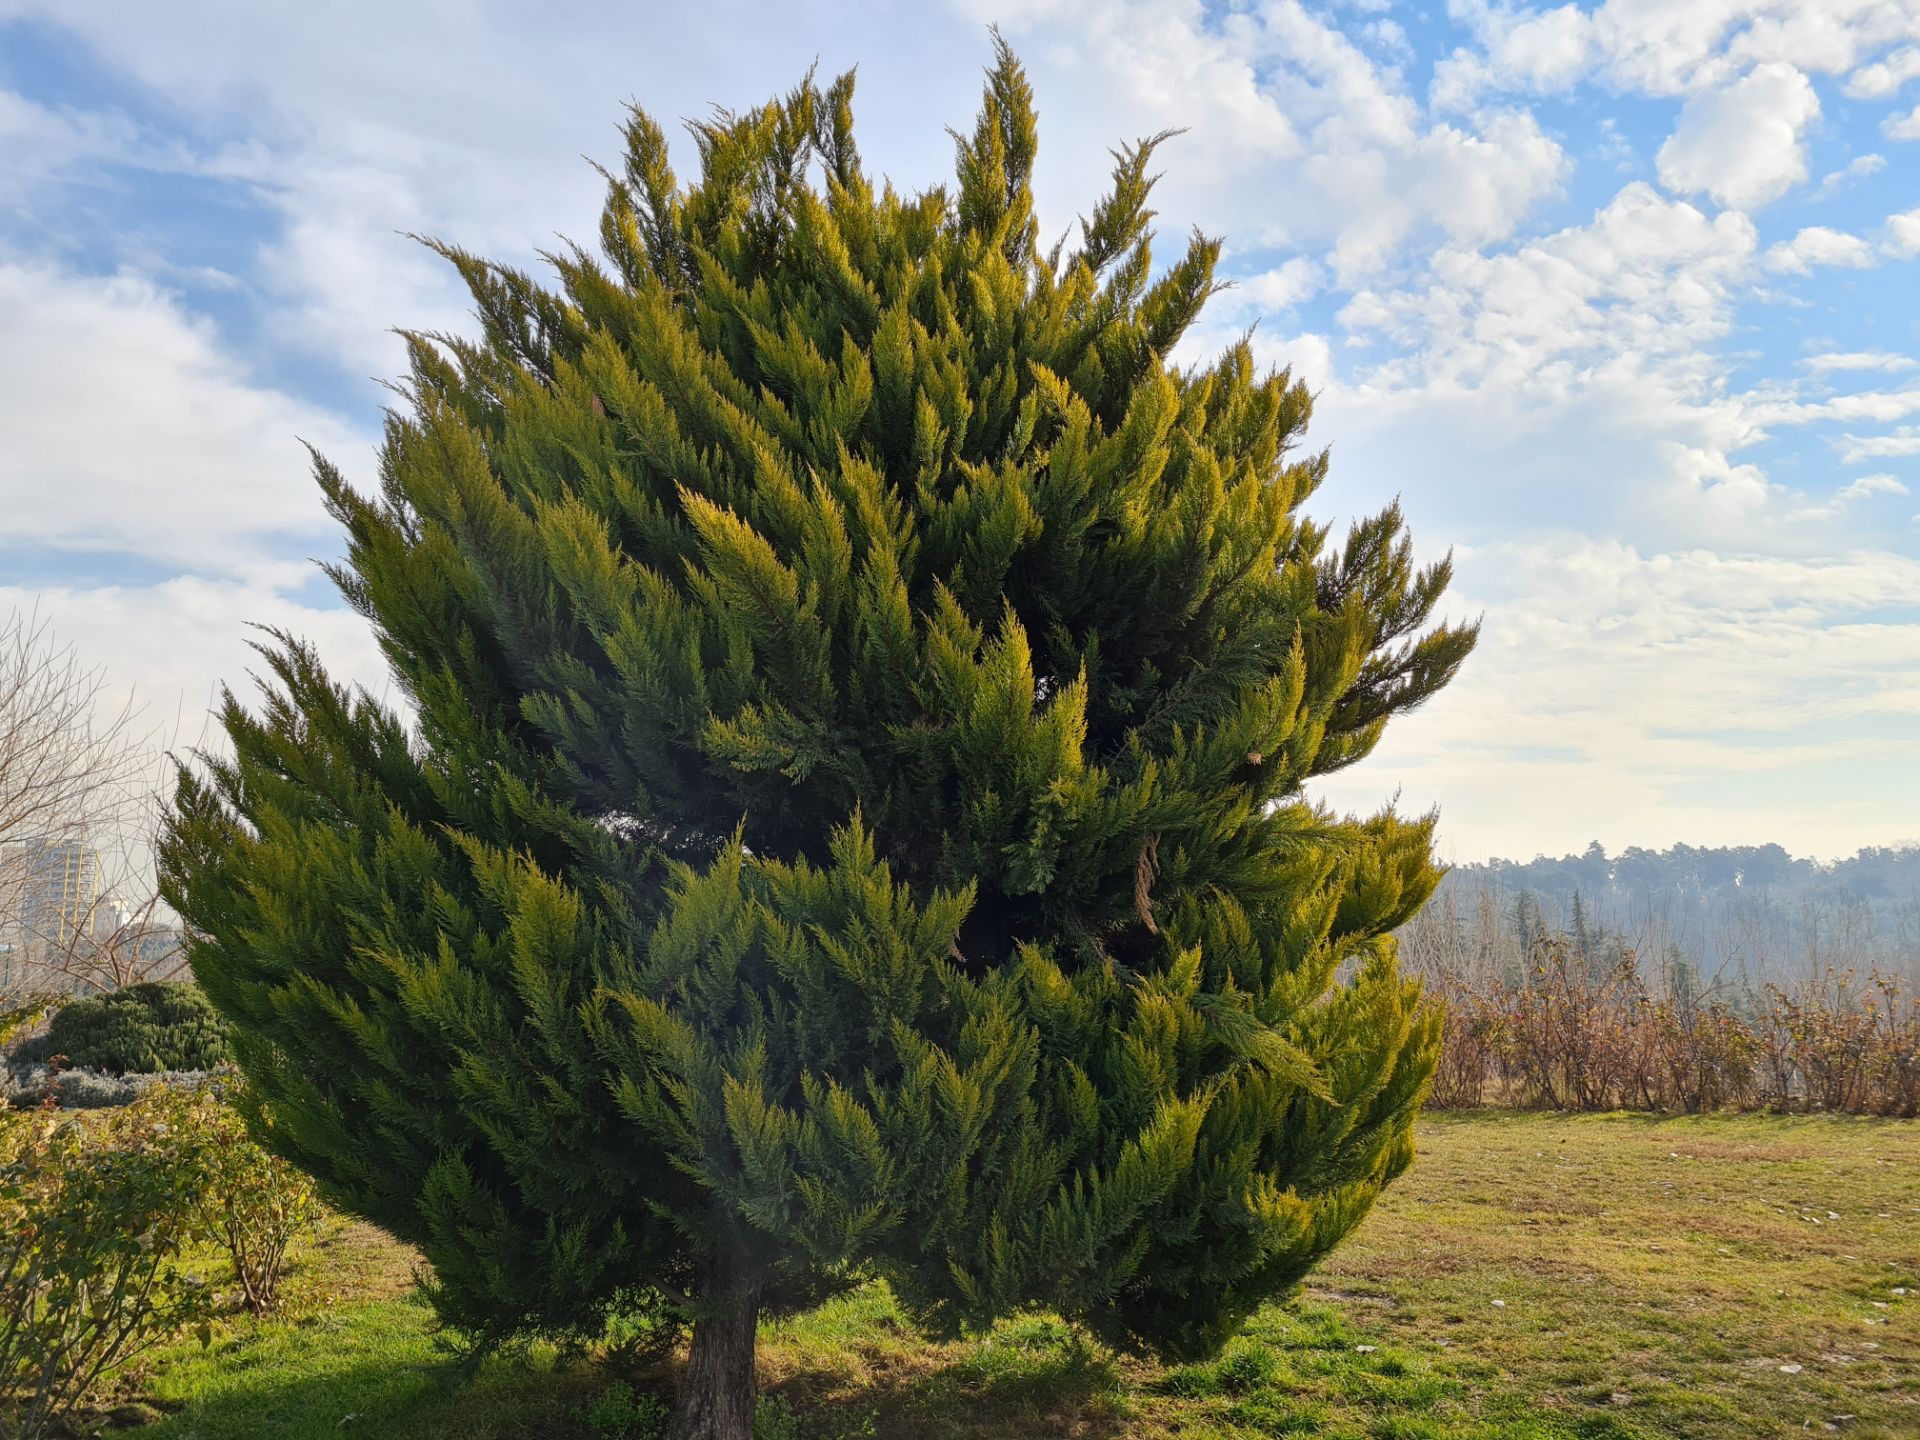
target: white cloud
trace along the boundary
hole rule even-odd
[[[188,25],[154,7],[74,7],[54,0],[7,0],[8,11],[73,36],[106,68],[161,101],[189,132],[242,137],[200,168],[253,186],[284,224],[261,258],[260,280],[281,345],[332,361],[355,380],[399,374],[405,357],[391,327],[468,329],[469,299],[450,270],[396,232],[423,229],[494,258],[538,268],[536,248],[553,248],[556,234],[592,241],[604,186],[582,157],[618,162],[623,99],[637,94],[672,134],[683,164],[691,153],[676,120],[706,114],[711,103],[752,104],[789,87],[815,55],[826,73],[875,55],[881,30],[891,63],[861,72],[862,139],[870,160],[911,187],[943,176],[950,161],[938,120],[966,126],[978,102],[979,66],[988,56],[984,27],[954,16],[763,6],[745,26],[698,7],[557,16],[490,7],[470,24],[451,25],[436,11],[354,0],[325,8],[204,0]],[[1058,225],[1085,206],[1106,170],[1103,147],[1150,126],[1131,125],[1087,138],[1074,162],[1087,185],[1072,192]],[[887,114],[915,114],[915,126],[888,126]],[[1059,155],[1060,111],[1047,131]]]
[[[1404,28],[1399,23],[1387,18],[1382,18],[1368,23],[1361,27],[1361,32],[1365,39],[1397,61],[1406,61],[1414,58],[1415,52]]]
[[[1805,505],[1792,512],[1788,518],[1797,523],[1832,520],[1844,514],[1851,506],[1878,495],[1906,496],[1909,492],[1907,486],[1892,474],[1882,472],[1861,477],[1844,486],[1824,501]]]
[[[1347,283],[1383,268],[1418,229],[1434,224],[1453,242],[1476,246],[1505,239],[1541,198],[1558,188],[1566,168],[1563,152],[1528,113],[1503,111],[1483,118],[1475,132],[1443,124],[1417,136],[1397,150],[1348,147],[1338,139],[1304,163],[1307,175],[1344,218],[1332,255],[1337,273]]]
[[[1306,257],[1293,257],[1278,267],[1252,276],[1235,278],[1226,297],[1231,303],[1267,313],[1290,309],[1319,293],[1328,282],[1323,266]]]
[[[1761,390],[1754,392],[1747,406],[1747,413],[1759,424],[1804,424],[1822,420],[1894,420],[1920,410],[1920,390],[1860,392],[1813,401],[1806,401]]]
[[[1822,178],[1817,193],[1824,195],[1831,193],[1857,180],[1869,177],[1883,170],[1887,163],[1884,156],[1874,153],[1868,153],[1856,157],[1844,167],[1830,172]]]
[[[283,629],[312,643],[338,682],[363,685],[377,696],[385,696],[389,673],[372,632],[359,615],[343,606],[321,608],[292,599],[271,585],[184,576],[149,585],[0,587],[0,615],[17,609],[37,611],[64,645],[71,645],[84,664],[104,672],[103,704],[117,708],[131,699],[138,711],[137,733],[153,733],[163,746],[200,744],[209,707],[217,703],[218,676],[245,702],[255,698],[247,675],[263,666],[248,644],[259,637],[249,623]]]
[[[310,477],[303,438],[349,463],[367,442],[330,415],[255,382],[221,349],[209,323],[190,316],[166,293],[138,276],[83,277],[44,266],[0,262],[0,396],[7,444],[0,448],[0,505],[7,544],[59,551],[123,553],[153,564],[224,575],[278,574],[296,585],[311,576],[310,567],[285,560],[285,549],[332,531]]]
[[[1493,87],[1493,78],[1483,56],[1462,48],[1436,61],[1429,89],[1429,103],[1437,113],[1454,113],[1470,111],[1480,103],[1484,93]]]
[[[395,233],[421,229],[509,262],[538,265],[531,251],[561,235],[593,236],[601,184],[577,155],[614,158],[619,97],[637,93],[660,120],[704,113],[709,103],[748,104],[789,85],[808,57],[829,70],[886,55],[861,73],[859,108],[868,163],[907,188],[945,178],[948,163],[939,121],[966,126],[978,100],[978,63],[988,58],[984,22],[998,20],[1023,52],[1044,108],[1039,186],[1051,234],[1087,208],[1106,178],[1105,149],[1118,138],[1182,126],[1209,140],[1172,147],[1161,209],[1239,239],[1331,250],[1342,275],[1371,273],[1433,235],[1471,245],[1503,240],[1564,181],[1566,162],[1557,143],[1524,111],[1496,110],[1437,125],[1393,62],[1393,32],[1377,28],[1375,56],[1298,0],[1276,0],[1222,17],[1180,0],[1047,0],[1009,16],[998,0],[952,0],[949,7],[771,7],[754,15],[752,45],[737,44],[737,28],[697,7],[574,22],[491,10],[485,23],[447,28],[436,14],[365,3],[318,9],[207,0],[189,28],[148,7],[116,12],[15,0],[15,11],[70,30],[109,63],[215,134],[239,127],[247,139],[211,163],[217,174],[251,183],[284,220],[260,267],[282,343],[329,357],[355,377],[394,375],[402,357],[388,327],[460,327],[469,304],[450,273]]]
[[[1887,473],[1875,473],[1855,479],[1837,493],[1837,498],[1845,503],[1870,497],[1878,494],[1905,495],[1909,493],[1908,487],[1896,477]]]
[[[1920,708],[1920,625],[1880,617],[1920,605],[1920,560],[1874,549],[1807,559],[1694,550],[1652,551],[1616,542],[1560,535],[1494,544],[1461,557],[1455,605],[1485,613],[1481,644],[1457,680],[1410,722],[1392,728],[1365,768],[1317,788],[1337,805],[1362,808],[1396,786],[1407,810],[1441,800],[1444,841],[1462,856],[1576,849],[1595,835],[1625,843],[1753,843],[1758,825],[1808,848],[1841,851],[1910,835],[1912,807],[1920,804],[1920,770],[1907,762]],[[1517,766],[1516,750],[1538,757]]]
[[[1860,237],[1820,226],[1802,228],[1790,241],[1775,244],[1767,251],[1764,264],[1773,271],[1807,274],[1816,267],[1870,268],[1878,259],[1873,246]]]
[[[1778,198],[1808,175],[1803,133],[1820,112],[1819,100],[1806,76],[1791,65],[1769,61],[1726,88],[1705,92],[1686,101],[1675,129],[1657,155],[1660,180],[1669,188],[1688,193],[1709,193],[1720,204],[1742,210],[1752,210]]]
[[[1848,77],[1843,90],[1849,97],[1860,99],[1883,98],[1894,93],[1908,81],[1920,75],[1920,48],[1908,47],[1894,52],[1883,60],[1864,66]]]
[[[1842,460],[1848,464],[1857,464],[1867,460],[1920,455],[1920,426],[1899,426],[1889,433],[1875,436],[1843,435],[1839,443]]]
[[[1566,88],[1590,68],[1596,48],[1592,19],[1575,5],[1569,4],[1530,16],[1504,30],[1489,54],[1497,74],[1519,80],[1534,90],[1552,91]]]
[[[1058,0],[1011,18],[985,3],[969,7],[980,19],[999,18],[1023,53],[1047,64],[1042,93],[1083,132],[1125,133],[1158,125],[1188,125],[1208,135],[1207,153],[1169,175],[1168,206],[1184,201],[1206,226],[1291,247],[1330,245],[1330,264],[1343,284],[1391,265],[1430,236],[1472,246],[1504,240],[1562,183],[1568,166],[1559,144],[1526,111],[1496,108],[1435,124],[1396,67],[1376,60],[1323,16],[1294,0],[1276,0],[1210,20],[1198,6],[1141,0]]]
[[[1914,368],[1920,361],[1908,356],[1891,352],[1829,352],[1808,357],[1799,363],[1816,373],[1824,373],[1833,371],[1902,370]]]
[[[1455,385],[1559,386],[1599,367],[1663,358],[1689,363],[1726,330],[1732,289],[1751,264],[1756,245],[1755,228],[1745,216],[1732,211],[1710,218],[1688,202],[1667,200],[1642,181],[1628,184],[1589,222],[1493,255],[1449,249],[1435,255],[1430,284],[1397,292],[1359,291],[1341,317],[1352,329],[1378,331],[1415,350],[1412,364],[1385,367],[1395,384],[1443,377]]]
[[[1902,0],[1822,0],[1815,4],[1802,0],[1720,0],[1697,7],[1710,13],[1717,11],[1734,22],[1722,53],[1707,56],[1696,79],[1704,80],[1759,64],[1785,61],[1806,72],[1836,75],[1852,70],[1863,58],[1895,42],[1920,38],[1920,14]]]
[[[1571,3],[1541,13],[1478,5],[1450,7],[1472,22],[1483,48],[1479,54],[1462,48],[1436,64],[1432,102],[1441,110],[1473,109],[1485,91],[1549,93],[1564,91],[1591,71],[1601,52],[1593,18]]]
[[[55,177],[71,181],[77,167],[131,157],[142,149],[137,128],[121,115],[45,106],[11,91],[0,88],[0,147],[8,156],[7,164],[0,166],[0,200],[20,200]]]
[[[1476,71],[1473,84],[1509,91],[1558,89],[1583,73],[1611,89],[1660,96],[1684,95],[1721,85],[1756,66],[1783,61],[1809,73],[1843,74],[1900,41],[1920,39],[1920,16],[1909,5],[1878,0],[1751,0],[1607,0],[1584,12],[1572,4],[1537,10],[1505,0],[1449,0],[1448,13],[1473,31],[1485,55],[1462,49],[1450,61],[1458,72]],[[1849,83],[1857,94],[1887,94],[1910,74],[1906,51],[1859,69]]]
[[[1920,140],[1920,104],[1904,114],[1889,115],[1881,124],[1881,131],[1887,138],[1897,141],[1909,141]]]
[[[429,332],[463,333],[471,329],[469,299],[455,283],[445,262],[400,232],[435,234],[486,252],[488,247],[436,203],[417,178],[376,163],[362,166],[309,159],[303,162],[296,187],[267,191],[281,215],[282,231],[261,249],[260,268],[278,299],[272,322],[279,343],[329,359],[363,376],[382,380],[398,375],[402,358],[392,330],[397,326]],[[501,244],[493,254],[510,254],[519,247]]]
[[[1905,258],[1920,255],[1920,207],[1889,217],[1886,223],[1888,253]]]
[[[1495,253],[1442,249],[1419,284],[1357,291],[1338,316],[1343,328],[1387,355],[1353,367],[1320,402],[1348,460],[1387,478],[1417,472],[1430,492],[1474,494],[1476,515],[1498,514],[1497,534],[1575,515],[1593,533],[1630,533],[1644,545],[1802,549],[1845,540],[1845,508],[1806,495],[1742,454],[1781,429],[1825,422],[1890,423],[1920,411],[1920,389],[1831,392],[1851,372],[1909,368],[1904,356],[1859,352],[1811,357],[1806,368],[1822,381],[1732,383],[1721,343],[1733,336],[1740,307],[1764,292],[1764,269],[1873,262],[1873,248],[1860,238],[1816,227],[1762,253],[1753,221],[1737,210],[1712,213],[1633,181],[1587,222]],[[1393,493],[1376,486],[1347,500],[1356,511]],[[1350,486],[1337,466],[1331,493],[1346,499]],[[1805,523],[1815,517],[1835,523],[1818,531]]]

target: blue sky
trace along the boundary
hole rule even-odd
[[[34,606],[169,732],[192,739],[217,681],[244,681],[246,621],[286,625],[315,639],[340,672],[381,687],[372,642],[314,574],[337,546],[307,475],[302,439],[369,479],[386,377],[401,368],[390,326],[463,329],[466,308],[449,272],[399,232],[429,232],[511,262],[594,228],[600,185],[582,156],[612,157],[623,102],[637,100],[665,120],[762,100],[806,69],[856,66],[864,156],[906,188],[944,179],[951,127],[970,122],[995,22],[1027,61],[1042,112],[1042,222],[1060,232],[1097,197],[1114,142],[1178,125],[1158,200],[1169,255],[1189,226],[1225,236],[1233,279],[1179,358],[1196,358],[1251,324],[1266,360],[1294,366],[1320,392],[1313,437],[1335,452],[1316,514],[1337,521],[1400,495],[1422,552],[1457,554],[1453,613],[1485,615],[1485,640],[1455,685],[1322,794],[1344,807],[1442,807],[1442,850],[1459,859],[1635,844],[1776,842],[1821,856],[1920,833],[1920,0],[1611,0],[1606,5],[1166,3],[1162,0],[589,6],[0,2],[0,607]]]

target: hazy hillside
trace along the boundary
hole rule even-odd
[[[1798,976],[1829,965],[1878,968],[1920,978],[1920,846],[1867,849],[1831,865],[1794,857],[1778,844],[1710,849],[1681,845],[1659,852],[1634,847],[1611,857],[1597,841],[1582,854],[1523,862],[1501,859],[1455,867],[1407,938],[1416,956],[1439,948],[1487,957],[1494,950],[1514,951],[1542,927],[1626,944],[1652,964],[1684,955],[1704,978],[1744,976],[1755,981]]]

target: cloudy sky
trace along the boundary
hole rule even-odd
[[[466,307],[446,268],[398,232],[429,232],[510,262],[594,228],[600,185],[584,157],[613,158],[622,103],[636,99],[664,120],[761,101],[807,68],[857,69],[866,161],[908,188],[942,179],[951,155],[944,127],[969,124],[996,22],[1028,62],[1042,111],[1040,197],[1047,230],[1060,231],[1097,196],[1113,142],[1179,125],[1158,199],[1169,247],[1192,225],[1226,237],[1234,289],[1217,301],[1187,359],[1257,322],[1257,346],[1319,390],[1314,436],[1334,448],[1334,479],[1313,504],[1336,521],[1400,494],[1422,551],[1457,555],[1453,613],[1485,615],[1484,644],[1455,685],[1325,793],[1344,806],[1442,807],[1444,851],[1459,859],[1635,844],[1764,842],[1826,857],[1920,832],[1920,0],[1621,0],[1548,9],[1475,0],[1186,3],[1170,0],[508,5],[0,0],[0,609],[33,605],[167,730],[195,734],[216,681],[245,679],[245,621],[286,625],[315,639],[340,671],[380,687],[378,657],[312,566],[337,549],[307,473],[303,439],[365,478],[397,345],[388,327],[462,328]]]

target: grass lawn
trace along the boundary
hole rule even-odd
[[[772,1394],[768,1440],[974,1440],[1003,1436],[1202,1440],[1285,1435],[1421,1440],[1839,1434],[1920,1438],[1920,1123],[1820,1118],[1481,1115],[1428,1117],[1421,1127],[1421,1158],[1295,1305],[1270,1309],[1215,1363],[1171,1370],[1082,1346],[1059,1321],[1039,1316],[1007,1322],[983,1340],[924,1344],[877,1285],[762,1332],[762,1381]],[[150,1358],[124,1390],[166,1416],[133,1432],[150,1440],[406,1440],[594,1436],[583,1411],[614,1377],[590,1364],[563,1364],[548,1350],[491,1359],[467,1377],[434,1345],[429,1314],[410,1293],[410,1255],[366,1227],[338,1224],[306,1254],[284,1320],[228,1323],[204,1353],[196,1340]]]

